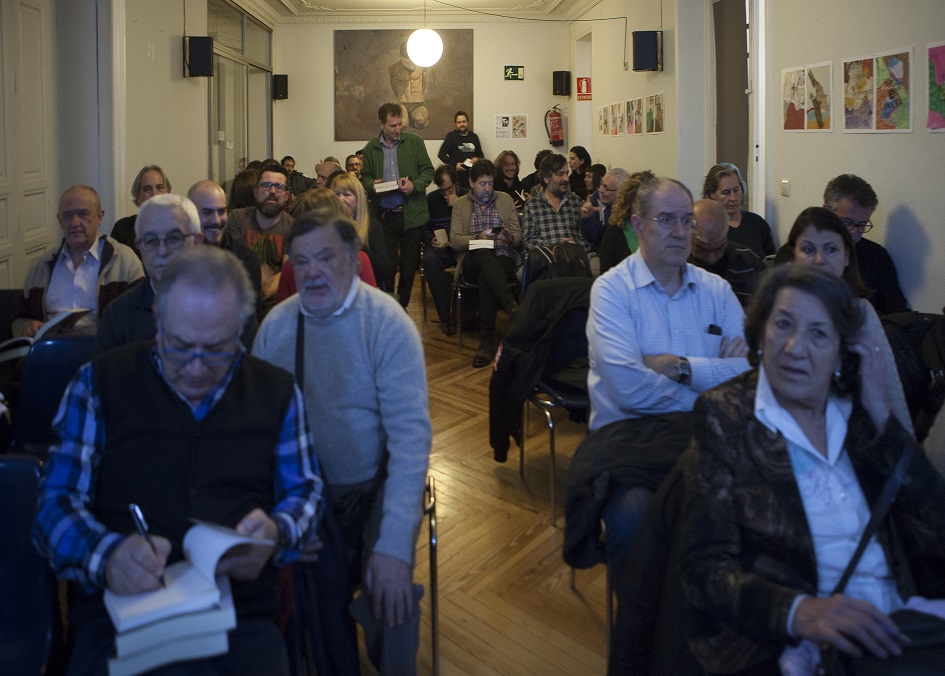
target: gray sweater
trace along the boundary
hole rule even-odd
[[[388,295],[359,281],[359,289],[351,305],[339,315],[323,319],[305,316],[305,351],[304,397],[316,453],[330,484],[341,486],[369,481],[377,472],[386,446],[389,455],[379,538],[373,550],[411,563],[421,515],[421,503],[432,440],[423,350],[417,329],[399,304]],[[294,373],[299,297],[294,295],[271,310],[256,335],[253,354]]]

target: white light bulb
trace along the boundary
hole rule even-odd
[[[434,30],[425,28],[414,31],[409,38],[407,44],[407,53],[412,62],[421,67],[428,67],[437,63],[441,56],[443,51],[443,44],[441,38]]]

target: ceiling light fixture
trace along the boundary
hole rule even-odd
[[[410,36],[407,42],[407,52],[410,59],[417,65],[423,67],[428,67],[437,63],[442,55],[443,49],[442,39],[434,30],[426,28],[426,0],[424,0],[424,28],[415,30]]]

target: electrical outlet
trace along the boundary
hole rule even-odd
[[[791,191],[791,187],[790,180],[781,180],[781,195],[785,197],[790,197]]]

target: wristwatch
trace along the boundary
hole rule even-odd
[[[688,385],[691,381],[691,376],[692,374],[690,362],[685,356],[679,358],[679,361],[677,365],[677,383]]]

